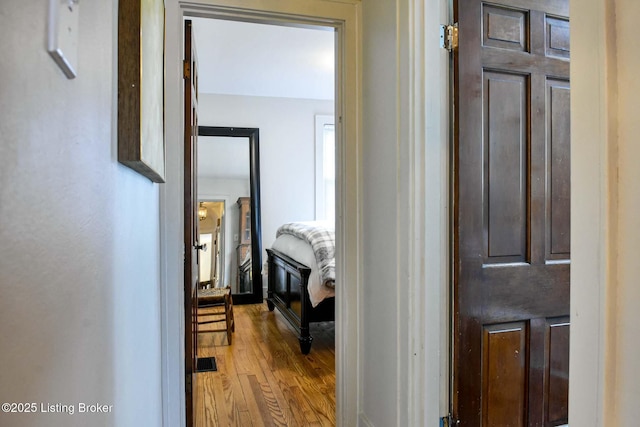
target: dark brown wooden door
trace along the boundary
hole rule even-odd
[[[188,19],[185,23],[184,96],[184,228],[185,252],[184,281],[185,331],[186,417],[186,425],[190,427],[195,425],[195,401],[197,354],[197,288],[199,280],[198,255],[197,182],[196,172],[197,162],[197,136],[198,132],[197,113],[197,59],[195,47],[192,35],[192,22]]]
[[[460,426],[555,426],[567,423],[568,411],[570,210],[569,41],[568,0],[454,0],[454,16],[459,24],[459,47],[454,57],[455,119],[454,171],[454,339],[452,411]]]

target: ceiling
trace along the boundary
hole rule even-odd
[[[315,29],[290,27],[194,17],[190,18],[193,22],[194,39],[198,56],[199,78],[199,93],[313,99],[334,99],[334,46],[335,34],[333,29],[321,28]],[[248,143],[240,144],[233,138],[198,137],[198,175],[202,177],[238,179],[249,178]]]
[[[335,33],[333,29],[323,28],[314,29],[250,23],[234,21],[195,17],[189,19],[193,20],[193,29],[199,64],[199,93],[315,99],[334,99],[334,47]]]

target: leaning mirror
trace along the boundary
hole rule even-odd
[[[261,268],[262,261],[259,165],[259,130],[255,128],[240,128],[199,126],[198,131],[198,183],[200,242],[211,242],[200,252],[201,270],[201,284],[205,286],[222,287],[229,286],[232,291],[234,304],[261,303],[263,296]]]

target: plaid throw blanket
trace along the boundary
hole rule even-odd
[[[281,226],[277,231],[277,237],[283,234],[289,234],[308,242],[311,246],[315,255],[320,277],[323,284],[331,287],[335,287],[335,231],[316,225],[299,223],[288,223]]]

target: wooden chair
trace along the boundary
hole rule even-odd
[[[220,288],[198,289],[198,333],[225,332],[226,330],[228,344],[231,345],[232,341],[232,334],[235,330],[235,324],[233,314],[233,305],[230,287]],[[225,328],[209,329],[201,329],[200,326],[220,322],[225,322]]]

